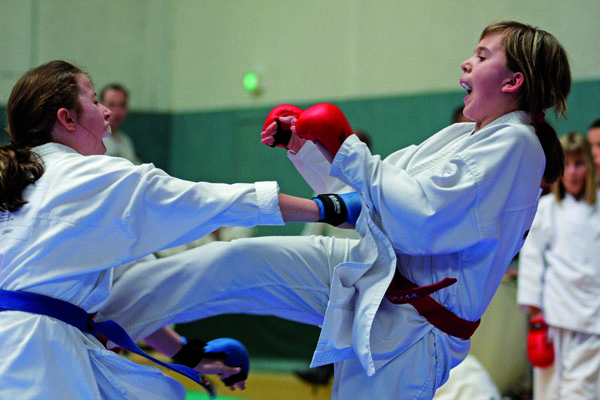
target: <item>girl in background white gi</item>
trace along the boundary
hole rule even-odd
[[[20,291],[42,295],[72,303],[90,314],[99,311],[108,301],[111,292],[113,268],[165,248],[195,240],[223,225],[281,224],[285,221],[311,222],[320,218],[316,202],[279,194],[276,182],[232,185],[188,182],[171,177],[150,164],[135,166],[126,160],[103,155],[106,149],[101,138],[108,133],[110,111],[97,100],[91,81],[80,69],[64,61],[53,61],[26,72],[14,87],[7,104],[8,128],[12,142],[0,148],[0,289],[14,293]],[[58,319],[34,313],[3,310],[0,304],[0,398],[28,399],[184,399],[185,387],[156,368],[135,364],[106,349],[94,336]],[[195,368],[201,372],[218,373],[225,377],[239,372],[239,368],[231,368],[219,363],[201,361]],[[163,279],[169,274],[161,270]]]
[[[600,395],[600,281],[600,207],[595,181],[595,170],[589,143],[583,134],[570,133],[560,138],[565,154],[565,172],[563,177],[553,185],[551,194],[542,198],[530,233],[519,255],[518,304],[534,318],[541,313],[551,329],[550,336],[553,341],[555,356],[554,365],[545,369],[534,368],[534,396],[535,400],[566,399],[597,399]]]
[[[536,212],[542,178],[553,183],[563,172],[563,155],[555,130],[544,120],[544,110],[553,107],[559,116],[564,114],[571,81],[567,55],[557,40],[547,32],[516,22],[501,22],[486,27],[473,56],[462,64],[461,86],[467,90],[464,115],[476,122],[454,124],[417,146],[410,146],[382,160],[351,134],[335,154],[328,154],[313,143],[292,135],[287,146],[290,159],[317,193],[358,191],[364,204],[356,225],[360,240],[316,236],[302,237],[265,237],[213,243],[158,262],[181,274],[171,296],[152,295],[153,286],[161,288],[159,281],[134,290],[141,301],[127,300],[128,293],[115,287],[114,307],[103,308],[101,317],[115,319],[140,337],[163,324],[229,313],[272,315],[323,327],[311,365],[336,364],[332,399],[430,399],[447,378],[451,368],[462,362],[469,350],[469,337],[494,294],[510,261],[520,249]],[[410,304],[395,304],[385,296],[396,273],[421,286],[434,284],[450,277],[458,282],[431,295],[458,323],[435,326]],[[262,134],[263,143],[273,145],[278,123],[273,122]],[[158,304],[162,311],[145,316],[143,303]],[[294,126],[296,117],[280,117],[280,122]],[[145,323],[152,317],[155,325]]]

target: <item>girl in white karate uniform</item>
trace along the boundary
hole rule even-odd
[[[45,300],[58,299],[78,307],[85,317],[102,309],[109,302],[113,281],[113,268],[165,248],[195,240],[223,225],[281,224],[285,221],[313,222],[319,219],[318,205],[313,201],[279,194],[276,182],[232,185],[188,182],[171,177],[150,164],[135,166],[126,160],[103,155],[106,149],[102,140],[108,131],[110,111],[97,100],[91,81],[80,69],[64,61],[52,61],[27,72],[14,87],[7,104],[8,126],[12,143],[0,147],[0,288],[0,393],[3,398],[38,399],[184,399],[184,386],[153,367],[137,365],[106,349],[94,335],[71,324],[38,312],[26,312],[21,308],[7,308],[17,292],[24,292]],[[239,372],[239,368],[231,368],[220,363],[199,361],[196,370],[226,377]],[[172,354],[182,347],[177,342]],[[161,293],[170,290],[166,284]]]
[[[553,342],[555,358],[554,364],[547,368],[534,368],[534,399],[539,400],[564,399],[594,399],[600,397],[600,319],[600,279],[600,206],[596,187],[595,170],[590,145],[585,136],[579,133],[570,133],[560,138],[565,154],[565,172],[563,177],[552,186],[552,193],[542,198],[530,233],[519,255],[518,302],[522,309],[530,313],[532,318],[542,315],[547,324],[551,327],[549,339]]]
[[[275,237],[242,239],[227,243],[213,243],[169,259],[158,260],[166,268],[181,272],[171,296],[152,295],[152,284],[127,293],[115,287],[114,303],[101,311],[102,318],[114,318],[141,338],[162,324],[196,319],[226,313],[244,313],[272,315],[323,327],[311,365],[336,363],[332,399],[430,399],[447,378],[451,368],[459,364],[469,351],[470,337],[494,294],[510,261],[520,249],[535,215],[542,179],[553,183],[563,172],[563,155],[555,130],[544,120],[544,111],[553,106],[557,115],[564,115],[571,81],[567,54],[552,34],[518,22],[498,22],[485,28],[473,55],[462,64],[461,86],[467,90],[464,114],[475,122],[454,124],[436,134],[418,146],[409,146],[382,160],[351,134],[333,155],[317,142],[305,141],[294,132],[303,115],[280,116],[261,133],[263,144],[276,145],[280,126],[291,125],[288,156],[317,193],[357,191],[364,204],[356,225],[360,240],[325,237]],[[404,290],[407,279],[419,287],[442,282],[433,294]],[[162,316],[149,325],[142,306],[145,300],[163,309],[152,316]],[[140,297],[140,301],[128,301],[131,295]],[[441,323],[436,314],[445,315]]]

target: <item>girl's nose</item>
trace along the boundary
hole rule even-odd
[[[467,72],[469,72],[471,67],[470,66],[468,58],[467,60],[463,61],[463,63],[461,65],[461,70],[466,73]]]

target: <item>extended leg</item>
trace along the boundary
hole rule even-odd
[[[237,240],[230,242],[214,242],[171,257],[141,263],[127,270],[114,286],[109,302],[97,316],[97,320],[113,319],[122,325],[137,341],[161,327],[173,323],[182,323],[226,313],[243,313],[274,316],[317,325],[321,323],[328,302],[331,273],[335,265],[346,260],[349,249],[355,242],[351,240],[312,236],[300,237],[263,237]]]

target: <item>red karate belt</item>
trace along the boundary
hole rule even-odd
[[[391,302],[395,304],[411,304],[426,320],[444,333],[466,340],[470,338],[479,326],[481,319],[474,322],[463,319],[448,310],[431,297],[430,294],[447,287],[457,282],[456,278],[446,278],[441,281],[431,285],[423,286],[418,286],[403,276],[396,270],[394,277],[384,296]]]

